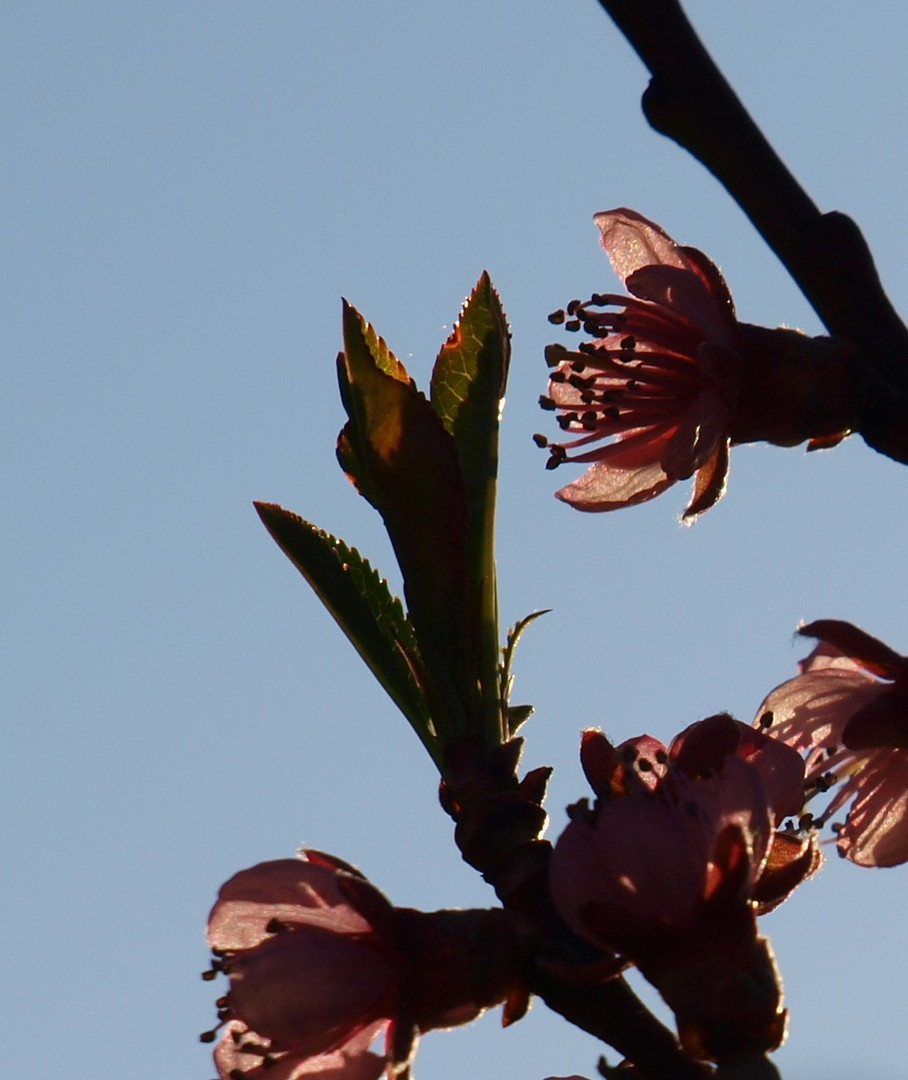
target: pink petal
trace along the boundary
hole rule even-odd
[[[262,863],[234,875],[220,890],[218,899],[209,916],[208,937],[211,948],[228,951],[252,948],[268,936],[267,925],[274,919],[289,925],[320,925],[339,933],[364,933],[371,929],[370,925],[349,903],[338,888],[337,872],[325,866],[295,858]]]
[[[647,501],[659,495],[674,483],[664,472],[658,463],[652,463],[634,468],[624,469],[605,463],[596,463],[578,480],[556,492],[556,497],[568,503],[576,509],[590,512],[607,511]]]
[[[630,293],[640,299],[656,303],[675,312],[697,329],[706,341],[729,348],[734,348],[737,344],[736,324],[717,300],[701,277],[690,270],[667,266],[646,266],[634,272],[624,283]]]
[[[226,1026],[224,1036],[214,1051],[214,1060],[222,1080],[228,1080],[236,1071],[248,1080],[299,1080],[304,1077],[317,1076],[319,1080],[378,1080],[385,1068],[385,1057],[368,1051],[369,1046],[387,1025],[384,1021],[360,1032],[340,1048],[329,1053],[310,1056],[298,1053],[274,1053],[268,1065],[264,1066],[261,1054],[244,1053],[240,1048],[247,1040],[255,1042],[257,1037],[235,1020]],[[240,1037],[239,1043],[232,1037],[235,1030]]]
[[[691,523],[701,514],[716,504],[725,493],[729,466],[729,441],[727,437],[718,444],[712,456],[697,471],[693,494],[689,503],[682,516],[684,523]]]
[[[683,417],[677,430],[667,442],[660,462],[666,474],[676,480],[687,479],[713,456],[720,443],[727,442],[727,431],[729,420],[728,409],[719,393],[714,388],[705,388],[697,393]]]
[[[870,760],[863,764],[860,777],[857,781],[858,793],[839,836],[838,849],[842,855],[859,865],[880,867],[898,865],[908,862],[908,751],[879,751],[879,765]]]
[[[880,677],[894,679],[906,666],[906,660],[884,643],[868,634],[860,628],[842,620],[818,620],[799,627],[798,633],[804,636],[814,637],[834,647],[869,671]]]
[[[237,953],[229,962],[230,982],[229,1003],[231,1010],[253,1030],[283,1047],[310,1054],[323,1052],[366,1024],[393,1011],[391,1001],[398,974],[393,956],[356,937],[322,928],[305,926],[275,934],[254,949]]]
[[[570,823],[557,841],[551,863],[551,893],[559,911],[572,928],[588,939],[621,951],[626,942],[599,938],[584,919],[584,909],[593,904],[613,906],[625,910],[641,928],[651,923],[666,926],[681,924],[690,916],[704,888],[711,836],[700,815],[689,813],[664,797],[630,796],[599,806],[594,826],[579,819]]]
[[[692,724],[672,740],[670,751],[671,760],[690,776],[698,776],[704,768],[721,772],[729,755],[733,755],[745,762],[759,774],[765,796],[777,819],[798,813],[803,805],[804,763],[799,753],[782,742],[725,714],[720,714]]]
[[[594,221],[601,233],[600,241],[617,275],[634,296],[666,306],[682,315],[701,330],[705,338],[724,345],[735,345],[735,321],[728,292],[721,275],[701,252],[689,251],[675,243],[659,226],[631,210],[620,208],[594,215]],[[707,264],[712,272],[704,275],[702,265]]]
[[[692,264],[683,251],[659,226],[632,210],[625,208],[619,208],[595,214],[593,220],[601,234],[600,242],[608,257],[617,276],[624,282],[636,271],[647,266],[671,266],[682,269],[692,269]]]
[[[809,670],[779,686],[765,699],[757,713],[756,724],[767,712],[772,714],[771,735],[800,751],[840,744],[846,724],[858,710],[868,704],[888,688],[865,673],[827,665],[816,670]]]

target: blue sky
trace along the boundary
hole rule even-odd
[[[333,444],[343,418],[333,378],[343,295],[363,311],[420,382],[479,272],[489,269],[514,328],[514,354],[504,426],[498,549],[503,622],[551,606],[518,649],[516,698],[534,703],[525,764],[554,764],[550,836],[563,826],[563,806],[585,792],[576,754],[580,728],[597,723],[618,740],[645,731],[666,739],[696,718],[727,708],[746,720],[806,650],[791,638],[800,619],[846,617],[905,651],[906,471],[852,439],[828,454],[737,447],[726,498],[690,530],[677,526],[684,490],[615,515],[581,516],[552,499],[555,480],[529,436],[554,425],[538,408],[551,309],[614,284],[590,219],[595,211],[628,204],[721,265],[744,320],[821,330],[799,292],[722,189],[685,152],[648,130],[638,108],[645,72],[593,0],[465,0],[457,6],[395,1],[11,3],[5,12],[0,75],[5,114],[2,453],[7,546],[0,576],[7,617],[2,654],[3,943],[7,1074],[89,1080],[209,1080],[213,1066],[196,1036],[213,1022],[202,927],[218,885],[236,870],[309,843],[356,863],[397,903],[427,908],[491,904],[493,898],[454,850],[427,755],[256,519],[252,499],[275,500],[355,544],[395,582],[393,559],[376,517],[336,469]],[[760,124],[821,207],[850,212],[865,230],[896,308],[908,309],[904,188],[907,7],[887,0],[863,8],[838,0],[764,1],[690,0],[687,10]],[[774,943],[791,1010],[790,1042],[777,1057],[785,1079],[906,1078],[901,987],[908,949],[900,918],[908,870],[862,871],[831,856],[826,869],[762,924]],[[468,1029],[423,1040],[416,1075],[437,1080],[591,1074],[601,1047],[537,1005],[527,1020],[503,1033],[493,1014]]]

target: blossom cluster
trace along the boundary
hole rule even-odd
[[[517,777],[523,739],[514,735],[532,709],[509,704],[512,649],[531,616],[516,625],[499,651],[491,529],[498,419],[510,354],[506,320],[490,281],[483,275],[438,357],[429,398],[422,396],[383,342],[352,308],[345,308],[345,346],[338,372],[349,419],[337,443],[340,464],[385,520],[404,577],[407,612],[357,552],[276,505],[258,506],[272,535],[311,583],[423,741],[441,775],[440,803],[453,820],[460,853],[495,887],[502,906],[487,910],[422,912],[395,906],[352,865],[317,850],[253,866],[226,881],[208,918],[208,940],[214,959],[204,978],[227,977],[228,989],[217,1001],[217,1025],[201,1037],[212,1044],[219,1080],[408,1080],[417,1040],[428,1031],[465,1024],[499,1003],[505,1024],[522,1018],[532,994],[568,987],[624,988],[621,971],[633,965],[659,992],[676,1017],[677,1035],[643,1024],[643,1043],[667,1039],[667,1058],[655,1073],[626,1058],[621,1074],[700,1077],[733,1074],[743,1060],[759,1068],[784,1039],[787,1016],[774,956],[757,920],[785,900],[821,865],[824,841],[857,866],[884,867],[908,862],[908,659],[849,622],[819,619],[798,630],[818,642],[794,676],[769,693],[748,725],[723,712],[693,723],[665,744],[647,733],[615,744],[598,728],[583,732],[579,756],[593,795],[568,807],[569,822],[553,846],[544,840],[546,766]],[[580,510],[605,511],[650,500],[680,480],[695,478],[686,520],[714,506],[725,490],[731,445],[760,440],[815,449],[834,445],[852,430],[852,357],[847,345],[742,323],[718,267],[696,249],[678,245],[657,225],[629,209],[595,215],[603,248],[630,295],[596,294],[551,315],[552,322],[590,337],[573,350],[549,346],[550,380],[540,404],[556,414],[565,442],[537,435],[552,468],[579,461],[588,471],[556,494]],[[634,997],[625,1017],[645,1012]]]
[[[595,978],[609,978],[631,963],[656,986],[675,1013],[683,1046],[694,1058],[720,1062],[727,1056],[775,1049],[783,1038],[786,1013],[772,953],[756,922],[820,866],[819,829],[843,810],[845,821],[832,825],[839,853],[862,866],[888,866],[908,861],[908,660],[850,623],[824,619],[802,627],[799,633],[820,639],[795,676],[768,694],[751,726],[722,713],[687,727],[666,746],[647,734],[613,745],[599,730],[587,730],[581,741],[581,763],[596,798],[570,807],[570,822],[554,847],[550,873],[551,896],[566,925],[601,952]],[[226,973],[230,991],[219,1000],[219,1027],[215,1059],[221,1080],[292,1080],[319,1073],[337,1080],[371,1080],[406,1074],[419,1033],[468,1022],[490,1005],[503,1002],[508,1022],[521,1016],[528,997],[521,972],[527,956],[525,931],[502,910],[424,913],[394,907],[357,870],[333,856],[306,850],[297,858],[264,863],[235,875],[222,888],[209,920],[208,937],[215,957],[209,977]],[[824,792],[831,796],[823,813],[807,813],[806,805]]]

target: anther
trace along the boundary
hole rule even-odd
[[[574,317],[583,305],[579,299],[574,299],[567,304],[567,314]]]
[[[548,321],[554,325],[561,325],[565,320],[565,311],[562,309],[558,309],[548,315]]]
[[[759,717],[759,726],[762,730],[766,730],[770,728],[774,721],[774,715],[771,710],[767,710]]]
[[[198,1036],[201,1043],[210,1043],[214,1042],[217,1036],[217,1031],[214,1029],[202,1033]]]
[[[540,448],[544,448],[548,446],[548,440],[546,436],[539,433],[534,433],[532,438],[536,446]]]
[[[598,418],[596,412],[590,411],[584,413],[581,418],[581,423],[584,428],[589,431],[595,430],[598,424]]]
[[[632,336],[625,336],[620,343],[620,348],[625,351],[632,352],[636,346],[636,339]]]
[[[267,934],[275,934],[287,930],[287,925],[275,917],[270,919],[265,928]]]
[[[558,444],[552,444],[549,448],[550,456],[546,463],[546,469],[551,470],[555,469],[566,460],[567,456],[564,447]]]
[[[595,383],[595,376],[585,377],[576,373],[572,373],[567,380],[569,384],[578,390],[583,390],[588,388]]]
[[[582,324],[579,319],[571,319],[564,323],[564,330],[571,332],[578,332],[581,328]]]
[[[546,411],[554,411],[557,407],[555,401],[550,397],[546,395],[541,395],[539,399],[539,406]]]

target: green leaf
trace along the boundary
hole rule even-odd
[[[256,510],[268,531],[308,582],[395,703],[404,714],[439,767],[442,759],[441,746],[433,729],[425,694],[423,665],[412,626],[406,618],[399,600],[392,596],[385,581],[355,549],[276,504],[255,503]]]
[[[484,725],[488,740],[494,745],[501,741],[504,727],[497,684],[498,634],[497,592],[494,557],[494,524],[498,461],[498,432],[510,357],[510,338],[504,312],[488,274],[484,272],[464,306],[459,319],[437,358],[431,381],[431,404],[453,438],[464,479],[468,518],[466,556],[467,572],[475,605],[480,613],[480,664]]]
[[[467,511],[464,481],[454,441],[425,397],[418,391],[401,364],[355,310],[344,303],[344,352],[338,362],[342,397],[350,419],[340,435],[337,456],[351,480],[381,514],[401,568],[410,620],[416,631],[422,658],[431,675],[430,705],[438,734],[444,739],[474,731],[479,682],[476,637],[478,623],[466,569]]]
[[[508,706],[513,682],[512,665],[517,644],[526,628],[539,617],[549,612],[552,609],[543,609],[531,613],[516,623],[508,632],[505,646],[502,650],[502,660],[499,670],[499,691],[501,704],[507,718],[507,737],[511,737],[533,712],[533,706]]]

